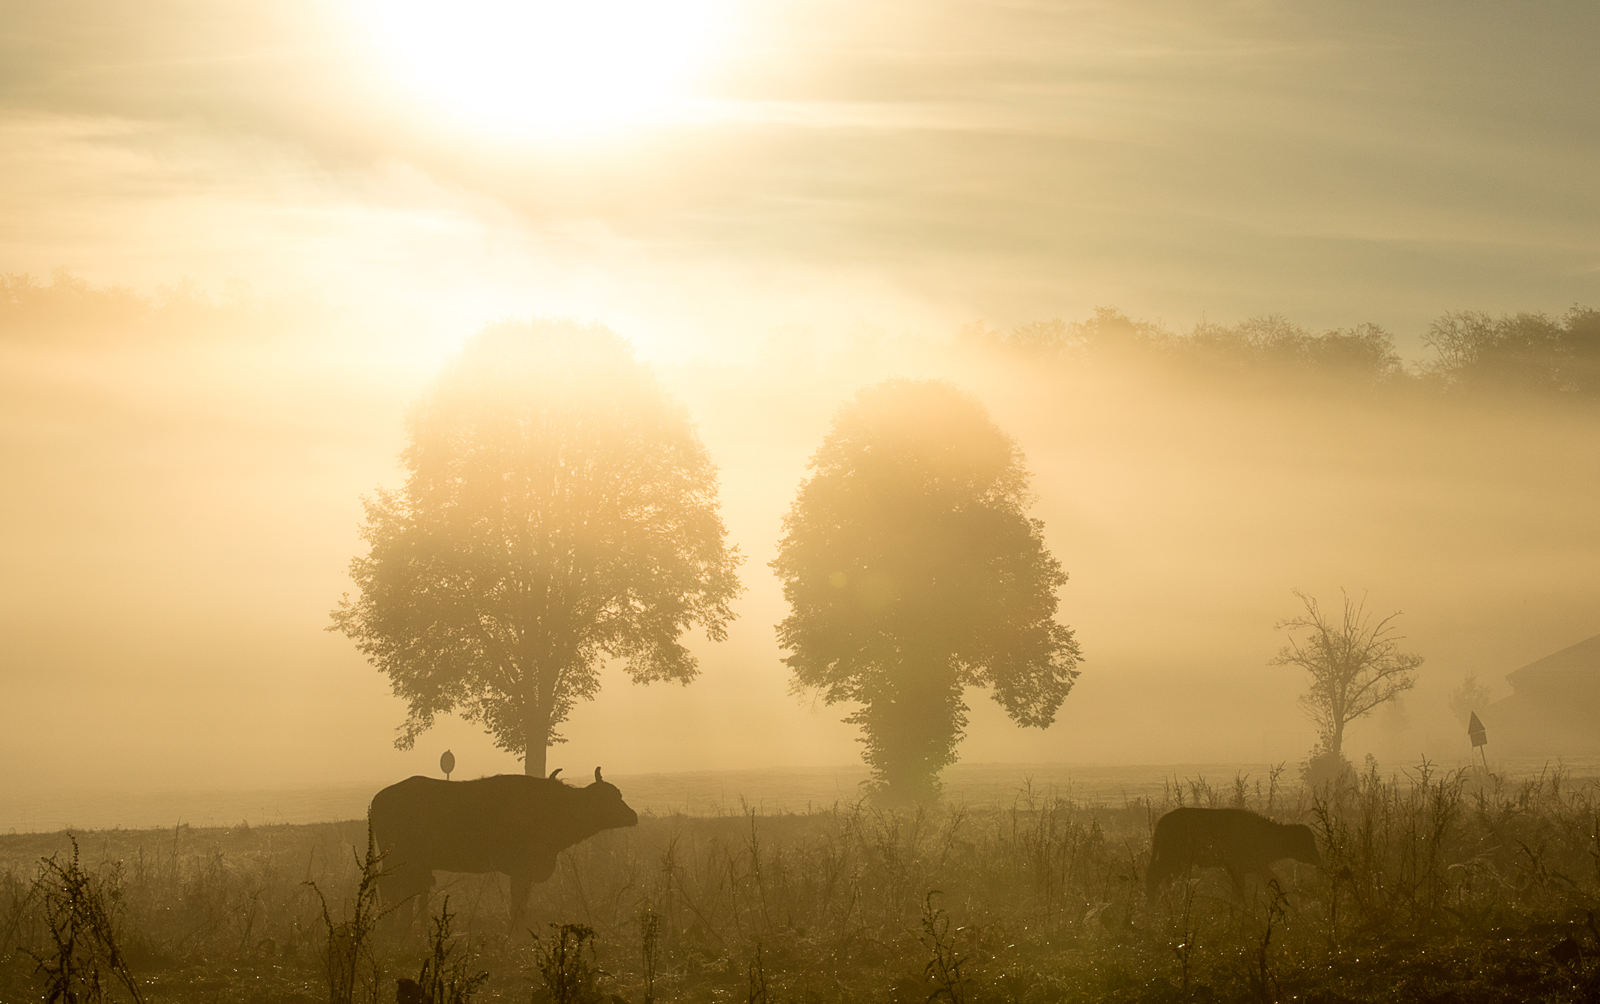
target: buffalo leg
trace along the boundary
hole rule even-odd
[[[553,874],[557,863],[555,855],[536,856],[526,864],[524,869],[510,873],[511,887],[510,917],[513,925],[519,923],[525,909],[527,898],[533,884],[546,882]]]
[[[1249,887],[1249,878],[1253,876],[1258,879],[1262,888],[1270,894],[1274,885],[1278,885],[1277,875],[1267,865],[1258,865],[1253,867],[1229,865],[1227,870],[1237,897],[1244,902],[1250,902]]]
[[[1148,899],[1153,903],[1156,899],[1162,886],[1168,877],[1168,870],[1165,860],[1158,854],[1153,855],[1147,868],[1146,883]]]
[[[510,897],[509,910],[511,926],[515,927],[520,924],[525,911],[527,898],[533,883],[533,878],[530,872],[521,871],[510,873]]]
[[[392,916],[390,927],[408,928],[418,912],[426,914],[428,895],[433,882],[432,870],[401,866],[381,881],[380,890],[384,911]]]
[[[1191,849],[1187,855],[1181,855],[1171,850],[1164,854],[1158,850],[1153,853],[1146,875],[1147,895],[1150,901],[1154,902],[1160,893],[1163,886],[1181,875],[1186,881],[1196,864],[1196,853]]]

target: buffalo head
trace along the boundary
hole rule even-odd
[[[1287,827],[1288,845],[1287,850],[1289,856],[1299,861],[1319,867],[1322,862],[1313,831],[1305,824],[1296,824]]]
[[[602,778],[601,768],[597,766],[594,775],[595,779],[593,783],[583,789],[603,828],[614,828],[638,825],[638,814],[623,801],[620,790]]]

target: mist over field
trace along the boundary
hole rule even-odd
[[[790,504],[838,410],[862,388],[891,377],[944,379],[976,399],[1021,448],[1045,542],[1068,574],[1058,616],[1082,644],[1081,674],[1050,729],[1019,729],[980,691],[958,757],[967,764],[1299,763],[1317,735],[1297,706],[1304,674],[1273,665],[1299,590],[1332,604],[1342,588],[1387,615],[1424,663],[1414,691],[1351,727],[1349,752],[1391,766],[1469,754],[1446,698],[1470,674],[1503,698],[1505,673],[1599,632],[1596,411],[1569,388],[1448,392],[1428,332],[1450,310],[1560,318],[1600,299],[1592,186],[1595,86],[1586,61],[1593,11],[1561,4],[1536,21],[1485,5],[1447,19],[1419,9],[980,4],[693,3],[613,20],[528,21],[486,2],[441,22],[420,8],[308,2],[248,10],[167,3],[138,12],[88,1],[16,15],[0,44],[0,271],[9,276],[0,308],[0,746],[14,790],[357,786],[433,769],[449,747],[467,776],[519,769],[479,728],[445,716],[407,753],[391,746],[405,709],[345,637],[324,631],[360,548],[361,498],[401,484],[406,415],[466,339],[498,317],[572,317],[604,323],[630,342],[695,425],[718,472],[727,539],[745,554],[727,642],[686,634],[703,673],[690,685],[633,686],[609,666],[595,701],[578,701],[552,763],[626,773],[859,764],[858,729],[790,684],[773,631],[789,610],[770,567]],[[1091,319],[1105,306],[1181,341],[1276,315],[1311,336],[1379,325],[1410,375],[1384,388],[1152,355],[1018,352],[1006,334]],[[515,59],[517,39],[538,39],[543,61]]]
[[[1448,395],[1426,387],[1318,381],[1287,368],[1237,372],[1147,357],[1048,356],[1007,349],[975,331],[891,332],[864,326],[837,332],[771,332],[748,361],[695,358],[657,362],[661,384],[687,407],[719,472],[728,536],[747,556],[727,642],[686,636],[703,669],[693,684],[631,685],[613,665],[596,700],[578,704],[550,763],[625,774],[859,763],[856,732],[837,711],[791,693],[773,630],[786,608],[770,569],[783,517],[834,412],[861,387],[887,376],[943,378],[975,396],[1023,449],[1047,543],[1069,572],[1059,611],[1083,644],[1082,675],[1049,730],[1020,730],[979,691],[960,758],[971,763],[1298,763],[1316,736],[1294,701],[1306,682],[1294,667],[1268,666],[1285,636],[1273,626],[1295,612],[1294,587],[1327,598],[1343,588],[1400,617],[1407,647],[1428,659],[1400,715],[1380,713],[1353,726],[1350,753],[1396,767],[1468,752],[1446,697],[1470,673],[1505,695],[1504,673],[1592,634],[1600,579],[1600,537],[1591,510],[1600,485],[1600,413],[1578,401],[1515,393]],[[5,626],[10,718],[2,742],[18,788],[301,787],[369,782],[433,770],[446,747],[469,776],[521,768],[475,727],[445,719],[408,753],[390,745],[405,708],[345,638],[323,631],[356,552],[360,497],[399,484],[404,413],[432,376],[425,350],[412,363],[361,343],[393,346],[322,306],[108,306],[74,330],[70,297],[31,293],[40,316],[10,315],[1,410],[7,434]]]

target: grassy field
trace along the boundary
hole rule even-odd
[[[1320,796],[1250,776],[1213,784],[1199,779],[1113,804],[1081,802],[1051,789],[1025,790],[1001,807],[882,811],[857,803],[798,813],[647,814],[636,829],[606,833],[566,852],[552,881],[535,888],[522,926],[510,928],[503,876],[443,876],[430,905],[454,913],[450,948],[466,974],[489,973],[473,1000],[768,1001],[1380,1001],[1594,1000],[1600,993],[1600,935],[1591,911],[1600,897],[1600,787],[1554,772],[1520,782],[1456,772],[1415,772]],[[79,869],[73,869],[67,833],[0,836],[0,1001],[42,1000],[63,955],[51,933],[51,909],[62,931],[63,902],[98,897],[124,970],[147,1002],[328,1001],[329,926],[356,916],[364,823],[78,833]],[[1148,903],[1141,883],[1155,819],[1177,804],[1240,805],[1313,826],[1324,855],[1322,867],[1279,863],[1280,889],[1252,884],[1241,901],[1222,872],[1209,869]],[[420,923],[407,933],[376,933],[358,957],[355,1000],[395,1000],[397,977],[417,978],[431,943]],[[595,934],[566,958],[564,988],[547,986],[561,924],[582,925]],[[129,998],[102,944],[98,957],[107,1000]],[[97,942],[79,930],[79,965]]]

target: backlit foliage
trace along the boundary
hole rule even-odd
[[[776,569],[793,612],[777,627],[797,691],[817,690],[827,703],[851,702],[860,706],[847,720],[862,726],[865,757],[879,786],[898,796],[922,797],[935,789],[935,775],[952,762],[967,719],[964,687],[986,686],[1019,725],[1049,726],[1077,675],[1079,649],[1070,629],[1055,622],[1056,590],[1068,577],[1043,543],[1043,523],[1025,515],[1030,499],[1020,450],[976,401],[945,383],[891,380],[862,391],[839,412],[786,519]]]
[[[367,499],[363,535],[371,549],[350,564],[359,595],[335,608],[333,628],[352,637],[410,706],[397,745],[407,749],[439,714],[455,711],[487,728],[501,748],[526,754],[528,772],[543,775],[545,751],[575,701],[595,695],[604,657],[623,658],[634,681],[690,681],[697,673],[696,660],[678,639],[695,622],[714,640],[723,640],[737,583],[738,549],[727,549],[718,509],[716,471],[689,421],[623,340],[605,328],[562,321],[493,324],[471,341],[410,418],[406,486]]]

